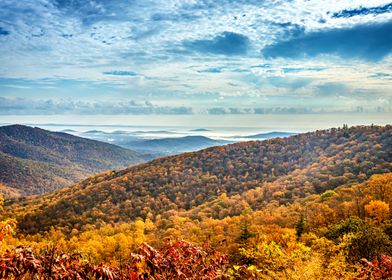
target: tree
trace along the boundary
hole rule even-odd
[[[370,188],[370,192],[372,196],[378,200],[380,200],[388,203],[392,203],[392,173],[387,173],[385,174],[380,174],[374,175],[368,180],[367,184]]]
[[[297,239],[299,239],[302,235],[304,233],[306,224],[305,217],[303,213],[301,213],[299,219],[296,224],[295,226]]]
[[[14,219],[10,219],[8,217],[6,220],[2,221],[0,221],[0,244],[4,241],[5,237],[10,236],[13,234],[16,227],[16,222]],[[4,199],[2,195],[0,195],[0,212],[4,211],[3,210]]]
[[[370,224],[356,217],[352,217],[345,220],[328,230],[325,236],[339,244],[340,243],[347,251],[347,259],[351,262],[356,262],[364,258],[368,260],[372,260],[379,257],[383,254],[391,254],[391,241],[388,236],[380,228]]]
[[[255,236],[255,233],[251,232],[250,227],[250,223],[246,220],[242,223],[241,228],[241,232],[239,238],[239,242],[242,244],[246,244],[249,238],[251,238]]]
[[[388,218],[390,213],[389,204],[379,200],[372,200],[369,204],[365,206],[365,210],[369,217],[370,217],[378,224],[382,223],[382,222]]]

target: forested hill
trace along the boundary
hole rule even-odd
[[[56,189],[75,183],[91,175],[111,169],[121,169],[133,164],[144,161],[143,157],[132,151],[113,145],[74,136],[66,133],[52,132],[37,128],[20,125],[0,126],[0,187],[2,192],[6,195],[24,195],[37,194]]]
[[[162,158],[117,172],[110,172],[98,175],[73,186],[43,196],[19,199],[19,201],[9,202],[7,208],[17,216],[19,228],[23,231],[32,232],[47,230],[50,226],[82,228],[83,225],[104,222],[130,221],[139,217],[144,218],[148,217],[153,219],[157,214],[169,216],[172,210],[181,213],[189,212],[223,195],[231,197],[246,194],[248,190],[256,189],[264,193],[253,207],[258,207],[266,200],[271,200],[278,193],[280,203],[289,203],[313,193],[321,193],[329,189],[333,189],[341,185],[364,181],[373,174],[392,171],[392,126],[360,126],[350,128],[324,130],[292,136],[288,138],[232,144],[225,146],[209,148],[201,151]],[[269,195],[269,190],[274,190],[273,195]],[[228,212],[222,216],[236,214]]]

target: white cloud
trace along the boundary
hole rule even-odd
[[[92,81],[95,87],[102,83],[110,83],[116,87],[140,93],[159,92],[168,95],[180,92],[184,95],[192,95],[205,92],[217,92],[225,96],[240,96],[245,93],[251,96],[280,95],[312,95],[316,86],[327,82],[345,84],[349,88],[384,94],[385,99],[390,98],[390,80],[368,76],[374,73],[392,73],[390,57],[376,64],[357,61],[340,61],[335,58],[325,57],[303,61],[294,61],[285,59],[265,60],[259,51],[265,46],[288,37],[297,32],[307,32],[335,28],[345,28],[361,23],[385,22],[392,19],[392,13],[372,14],[347,18],[334,18],[332,14],[347,9],[386,5],[389,1],[378,0],[370,1],[365,0],[325,1],[320,0],[268,1],[245,0],[235,1],[192,0],[144,1],[96,1],[4,0],[0,2],[1,26],[9,35],[0,35],[2,50],[0,57],[0,77],[7,78],[37,80],[45,78]],[[250,46],[248,54],[238,57],[191,52],[183,46],[185,41],[210,40],[224,32],[238,33],[249,38]],[[124,71],[129,69],[142,75],[137,76],[103,75],[105,71]],[[293,90],[293,83],[302,79],[310,82]],[[264,63],[272,64],[270,68],[251,68]],[[218,73],[202,71],[209,68],[223,69]],[[0,83],[0,96],[4,87],[11,87]],[[298,69],[289,73],[285,68]],[[18,84],[19,89],[26,86]],[[314,70],[321,67],[322,71]]]

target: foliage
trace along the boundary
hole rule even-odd
[[[347,259],[353,262],[357,261],[363,258],[368,259],[372,259],[380,257],[383,254],[392,254],[391,240],[389,238],[381,229],[370,224],[365,221],[353,217],[338,224],[328,231],[326,235],[327,237],[343,243],[343,245],[347,251]]]
[[[216,279],[222,277],[227,264],[227,256],[224,255],[212,249],[212,248],[204,244],[203,248],[199,248],[188,242],[183,241],[179,241],[166,246],[159,252],[143,242],[138,255],[133,255],[132,269],[140,275],[146,276],[152,279],[162,280],[167,279]]]
[[[365,221],[357,217],[351,217],[335,225],[326,232],[325,236],[330,239],[337,241],[346,234],[354,232],[355,233],[360,231],[366,228],[366,226]]]
[[[16,227],[16,221],[13,219],[7,218],[6,220],[0,221],[0,245],[2,244],[5,239],[6,238],[11,236],[16,233],[15,232],[14,230]],[[2,195],[0,195],[0,212],[4,211],[3,210],[3,207],[4,199]]]
[[[376,200],[371,200],[369,204],[365,206],[365,212],[374,220],[379,224],[386,220],[389,216],[390,213],[389,204],[382,201]]]
[[[223,276],[223,272],[227,264],[227,257],[208,247],[200,248],[193,245],[187,242],[180,241],[165,247],[160,252],[144,243],[140,246],[139,254],[133,254],[124,266],[116,267],[101,264],[97,265],[82,259],[79,254],[73,254],[71,255],[59,252],[56,248],[52,248],[46,251],[44,255],[39,257],[35,256],[32,251],[23,247],[17,247],[13,252],[9,251],[0,257],[0,279],[95,279],[99,280],[130,279],[152,279],[156,280],[163,279],[217,279]]]
[[[305,228],[305,217],[303,213],[301,213],[299,219],[296,224],[295,226],[296,232],[297,239],[298,238],[300,238],[304,232]]]
[[[93,265],[80,260],[78,254],[70,255],[57,253],[55,250],[51,250],[44,256],[36,258],[31,250],[21,247],[17,247],[14,252],[8,252],[1,257],[0,262],[0,278],[3,279],[83,279],[95,279],[110,280],[115,279],[116,274],[116,270],[105,265]]]
[[[372,195],[377,199],[386,202],[390,204],[392,201],[392,173],[388,173],[390,174],[382,174],[373,176],[367,183],[370,188]]]
[[[74,273],[91,273],[90,267],[110,271],[116,279],[215,279],[349,279],[371,277],[390,273],[388,259],[392,254],[392,222],[389,210],[391,201],[389,194],[391,178],[391,126],[381,127],[360,127],[328,130],[304,134],[290,138],[238,144],[208,149],[198,152],[163,158],[118,172],[109,172],[92,177],[78,184],[47,195],[8,201],[4,218],[12,216],[18,219],[18,234],[6,237],[0,247],[0,252],[6,252],[4,260],[24,271],[10,260],[16,253],[12,248],[23,251],[24,256],[38,261],[42,268],[41,273],[48,272],[48,263],[67,264]],[[48,262],[51,258],[57,262]]]
[[[358,274],[356,275],[355,279],[359,280],[362,279],[391,279],[392,277],[392,258],[389,256],[383,255],[378,259],[374,259],[374,260],[370,262],[365,259],[363,261],[363,266],[358,270]]]
[[[149,215],[153,219],[158,215],[165,217],[171,216],[171,211],[189,211],[189,215],[198,219],[203,216],[222,219],[226,217],[239,215],[247,208],[254,210],[263,208],[269,203],[284,205],[291,204],[300,199],[316,194],[325,194],[320,202],[334,200],[335,196],[326,196],[325,191],[344,185],[362,182],[375,173],[384,173],[392,170],[390,149],[392,149],[390,126],[374,127],[353,127],[345,130],[333,129],[303,134],[287,138],[234,144],[206,149],[202,151],[161,158],[120,171],[101,174],[75,185],[47,195],[15,201],[8,209],[15,215],[23,232],[32,233],[47,231],[52,226],[81,230],[84,225],[113,221],[130,222],[138,218],[146,219]],[[327,220],[319,220],[327,226],[332,222]],[[211,207],[206,208],[207,202]]]

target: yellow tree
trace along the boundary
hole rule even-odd
[[[368,180],[367,184],[370,188],[369,190],[371,195],[376,199],[379,200],[389,203],[391,203],[392,201],[392,173],[387,173],[383,174],[380,174],[374,175]]]
[[[365,206],[365,210],[368,216],[372,218],[375,222],[379,224],[380,223],[387,219],[389,216],[390,211],[389,206],[388,204],[382,201],[378,200],[372,200],[369,204]]]
[[[14,219],[10,219],[8,218],[0,222],[0,244],[3,244],[3,242],[6,237],[10,237],[13,234],[16,227],[16,222]],[[2,195],[0,195],[0,212],[3,212],[3,207],[4,199]]]

